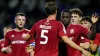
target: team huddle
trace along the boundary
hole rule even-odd
[[[96,32],[96,24],[99,19],[99,15],[95,13],[90,16],[83,16],[83,12],[79,9],[78,8],[74,8],[69,10],[66,9],[61,12],[61,16],[60,21],[56,20],[57,12],[57,7],[55,3],[53,2],[49,2],[45,4],[45,11],[47,15],[47,18],[38,21],[34,24],[30,30],[29,30],[24,27],[25,25],[26,20],[25,16],[27,16],[23,13],[17,13],[14,21],[16,25],[16,28],[5,31],[5,28],[4,31],[4,37],[1,41],[0,39],[0,56],[63,56],[64,51],[65,53],[65,55],[68,56],[90,56],[94,55],[93,52],[95,52],[100,44],[99,39],[100,41],[99,35],[100,37],[100,34]],[[61,46],[63,47],[58,47],[59,45],[59,42],[63,42],[61,44],[65,43],[65,47],[62,45]],[[65,48],[65,50],[67,51],[59,50],[63,48]]]

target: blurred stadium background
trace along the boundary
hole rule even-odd
[[[0,0],[0,38],[4,37],[3,36],[3,29],[4,27],[10,25],[8,24],[12,24],[14,28],[14,22],[13,22],[15,14],[18,12],[24,12],[26,15],[27,20],[28,20],[26,24],[26,28],[30,29],[33,24],[37,21],[39,20],[47,17],[45,13],[44,6],[46,2],[53,1],[57,4],[58,8],[58,13],[57,18],[59,21],[61,11],[64,9],[79,8],[83,11],[84,15],[85,17],[85,15],[90,16],[94,13],[96,12],[97,13],[100,15],[100,10],[99,12],[100,8],[100,0]],[[96,24],[99,25],[99,22]],[[97,30],[98,32],[100,31],[98,30]],[[99,28],[98,26],[97,28]]]

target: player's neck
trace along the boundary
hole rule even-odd
[[[54,15],[49,15],[47,19],[50,20],[56,20],[56,14],[52,14]]]
[[[19,32],[24,30],[26,28],[22,28],[18,29],[20,28],[15,28],[15,31]]]
[[[72,24],[76,25],[80,23],[76,22],[72,22],[71,24]]]

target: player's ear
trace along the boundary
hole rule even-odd
[[[16,23],[16,19],[15,17],[14,23]]]

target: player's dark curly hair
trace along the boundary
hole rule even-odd
[[[91,18],[90,16],[84,16],[81,21],[84,21],[85,20],[91,23],[92,23]]]
[[[49,2],[47,3],[46,3],[45,7],[45,11],[47,15],[52,15],[56,13],[57,9],[57,7],[55,3],[53,2]]]

